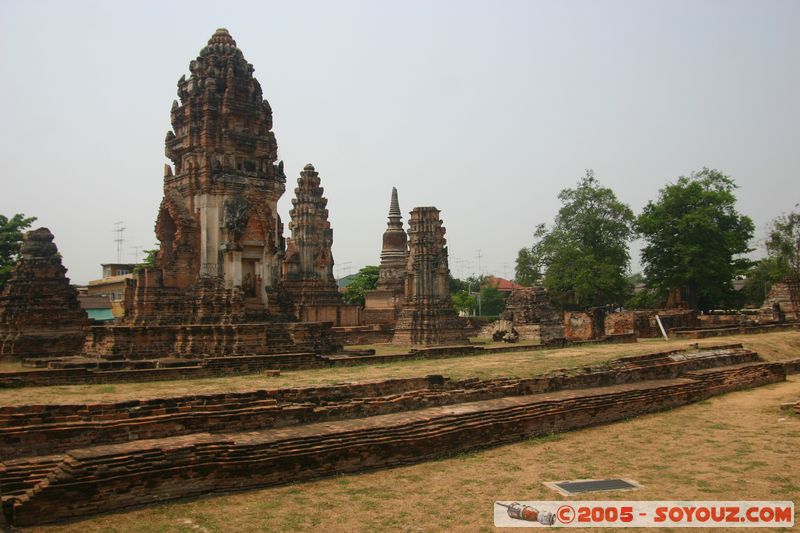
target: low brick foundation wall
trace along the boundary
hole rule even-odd
[[[775,324],[770,324],[751,326],[732,326],[714,327],[695,329],[674,329],[670,332],[670,336],[675,338],[690,339],[698,339],[722,336],[749,334],[767,333],[796,330],[800,329],[800,323],[794,322],[795,323]]]
[[[274,371],[384,363],[417,358],[440,358],[541,350],[592,343],[618,343],[637,342],[634,335],[613,335],[600,340],[569,343],[562,339],[556,339],[545,345],[523,345],[513,344],[497,347],[487,347],[472,345],[425,348],[399,354],[383,355],[320,355],[312,353],[213,357],[194,360],[188,359],[180,360],[180,366],[162,368],[163,364],[176,364],[174,360],[166,359],[98,359],[94,361],[83,358],[75,358],[77,368],[50,368],[17,372],[0,372],[0,388],[84,384],[105,384],[206,378]],[[70,360],[58,360],[58,366],[71,366]],[[109,366],[117,370],[106,370],[104,366]]]
[[[331,353],[337,348],[332,335],[332,324],[327,322],[305,322],[301,323],[208,324],[134,326],[124,325],[100,326],[91,327],[85,341],[83,353],[88,356],[113,357],[131,359],[169,356],[216,356],[289,353],[304,351],[319,353]]]
[[[687,371],[680,378],[653,380],[603,387],[514,396],[359,418],[254,431],[215,434],[199,433],[179,438],[155,439],[73,450],[37,466],[48,474],[4,502],[4,511],[14,525],[25,526],[175,498],[303,480],[326,475],[408,463],[550,433],[616,421],[700,401],[721,393],[785,380],[784,367],[779,363],[745,363],[721,368]],[[17,481],[25,467],[35,466],[31,459],[3,464],[6,473],[11,468]]]
[[[388,343],[391,342],[394,332],[393,326],[385,324],[377,324],[373,325],[344,327],[333,327],[333,336],[337,344],[344,346],[353,345],[362,345]]]
[[[759,360],[755,353],[740,347],[730,349],[697,351],[690,359],[677,360],[669,354],[654,354],[648,359],[637,358],[616,360],[613,364],[559,371],[538,378],[504,378],[485,380],[472,379],[456,381],[437,376],[327,386],[253,391],[249,392],[136,400],[105,404],[49,404],[0,407],[0,457],[9,458],[31,455],[49,455],[78,447],[204,432],[238,431],[378,415],[433,406],[573,389],[606,386],[656,379],[672,379],[684,372],[716,366],[746,363]]]

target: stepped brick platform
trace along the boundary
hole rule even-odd
[[[331,474],[402,464],[540,435],[614,421],[706,399],[716,394],[785,380],[783,364],[761,362],[754,352],[735,345],[699,350],[667,352],[619,359],[603,365],[554,372],[541,377],[451,381],[440,376],[229,394],[203,395],[90,405],[44,405],[0,408],[0,455],[6,459],[0,466],[4,515],[10,523],[21,526],[84,516],[89,514],[182,497],[295,481]]]
[[[38,369],[18,372],[0,372],[0,387],[18,387],[81,384],[102,384],[126,382],[142,382],[213,377],[302,369],[386,363],[409,359],[434,359],[514,352],[525,352],[580,345],[584,342],[561,342],[547,345],[514,345],[495,347],[487,347],[472,345],[456,345],[410,349],[407,353],[385,354],[343,352],[331,355],[324,355],[311,352],[297,353],[194,358],[185,357],[155,357],[135,353],[129,358],[122,356],[92,357],[55,357],[31,358],[23,361],[23,366]],[[636,342],[633,334],[609,336],[590,343],[621,343]]]
[[[273,354],[308,351],[319,353],[332,353],[340,347],[333,341],[330,322],[312,323],[201,324],[133,326],[126,325],[92,327],[86,338],[83,353],[90,356],[131,359],[162,356],[195,357],[202,354],[208,356]]]
[[[723,336],[747,334],[770,333],[784,331],[800,330],[800,322],[789,322],[787,323],[765,324],[750,326],[740,326],[736,325],[730,326],[674,329],[669,332],[671,337],[686,339],[698,339]]]

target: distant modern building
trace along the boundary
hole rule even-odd
[[[87,314],[90,319],[96,322],[108,322],[112,321],[116,318],[113,313],[113,306],[111,301],[108,297],[102,296],[90,296],[79,293],[78,300],[82,308]]]
[[[524,289],[525,287],[514,282],[506,279],[494,276],[488,276],[486,279],[486,284],[491,287],[501,292],[510,294],[513,290],[520,289]]]
[[[134,278],[132,273],[137,264],[117,263],[111,263],[107,264],[102,264],[102,278],[100,279],[89,281],[87,288],[87,297],[94,297],[104,298],[109,302],[108,311],[98,311],[105,308],[98,308],[97,314],[105,316],[110,312],[113,318],[123,316],[124,312],[122,302],[126,280]],[[89,309],[85,307],[91,318],[100,319],[93,316]],[[100,300],[91,300],[97,302]]]

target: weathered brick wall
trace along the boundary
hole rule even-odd
[[[756,354],[739,346],[696,351],[690,358],[667,353],[621,359],[607,365],[559,371],[538,378],[503,378],[486,380],[472,379],[453,381],[437,376],[327,386],[253,391],[249,392],[136,400],[108,404],[30,405],[0,407],[0,457],[8,458],[29,455],[48,455],[83,446],[105,444],[202,432],[238,431],[377,415],[421,408],[513,396],[614,385],[656,379],[672,379],[684,372],[716,366],[747,363],[759,360]]]
[[[335,424],[311,424],[278,430],[212,435],[203,433],[179,439],[156,439],[69,451],[50,471],[47,480],[6,501],[6,507],[14,524],[23,526],[186,496],[294,481],[332,474],[407,463],[549,433],[616,421],[702,400],[715,394],[785,380],[783,366],[777,363],[751,363],[728,368],[689,372],[683,378],[539,395],[499,398],[465,408],[435,407],[409,414],[399,413],[383,417],[380,426],[369,420],[354,419]]]
[[[352,345],[359,345],[385,343],[390,342],[394,333],[393,329],[389,324],[374,325],[347,327],[334,327],[332,331],[336,343],[343,346]]]
[[[290,353],[301,351],[312,351],[318,353],[331,353],[337,349],[337,344],[332,340],[331,323],[259,323],[255,324],[205,324],[138,326],[102,326],[92,327],[84,346],[84,353],[91,356],[122,357],[130,359],[175,355],[182,356],[207,355],[211,356]]]
[[[631,311],[626,312],[612,313],[605,316],[605,334],[620,334],[637,333],[637,318],[635,313]]]
[[[800,329],[800,323],[786,323],[784,324],[768,324],[752,326],[725,326],[714,328],[690,329],[679,329],[671,331],[670,336],[677,338],[690,339],[698,339],[734,335],[749,334],[768,333],[782,331],[790,331]]]
[[[597,323],[593,314],[586,312],[564,312],[564,335],[567,340],[574,341],[581,341],[597,339],[603,335],[603,332],[598,330]]]

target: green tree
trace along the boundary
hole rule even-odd
[[[771,225],[766,244],[769,256],[775,259],[779,267],[784,269],[787,275],[792,275],[800,278],[800,211],[777,217]],[[799,203],[794,207],[800,207]]]
[[[3,215],[0,215],[0,291],[2,289],[9,278],[14,267],[19,259],[19,253],[23,235],[23,230],[27,229],[36,219],[36,217],[25,217],[24,214],[16,214],[10,219]]]
[[[469,315],[472,315],[477,306],[477,300],[475,296],[470,294],[465,290],[460,290],[451,294],[451,298],[455,312],[462,313]]]
[[[716,170],[705,168],[699,172],[679,177],[676,183],[670,184],[660,190],[658,200],[649,202],[637,220],[637,228],[645,243],[641,253],[644,272],[651,286],[662,293],[674,288],[682,288],[692,308],[706,310],[719,306],[726,306],[735,299],[731,280],[747,264],[747,260],[735,257],[750,251],[748,244],[755,228],[750,218],[739,214],[736,209],[735,183],[731,178]]]
[[[155,263],[156,256],[159,251],[159,247],[155,247],[157,248],[143,250],[145,255],[143,261],[138,264],[134,267],[133,272],[136,272],[145,268],[152,268],[156,266]]]
[[[787,277],[800,277],[800,212],[793,212],[786,215],[781,215],[771,222],[766,241],[767,257],[755,262],[750,269],[745,272],[747,280],[741,291],[742,301],[745,305],[761,307],[771,286]]]
[[[466,282],[454,277],[448,272],[447,276],[448,288],[451,295],[453,295],[460,291],[468,292],[468,287]]]
[[[515,273],[515,282],[521,285],[530,287],[541,279],[541,275],[540,266],[535,255],[530,248],[523,248],[519,250],[516,260]]]
[[[480,308],[482,316],[496,316],[503,312],[505,308],[507,295],[493,287],[488,285],[483,285],[480,290]]]
[[[351,283],[347,287],[344,293],[343,298],[346,303],[364,305],[366,292],[376,288],[379,277],[379,266],[368,265],[360,269]]]
[[[628,244],[633,235],[634,215],[630,208],[618,199],[611,189],[601,186],[590,169],[574,189],[563,189],[559,195],[562,205],[551,228],[540,223],[535,232],[536,241],[530,250],[536,264],[542,265],[544,272],[544,283],[555,303],[565,306],[589,307],[621,303],[629,293],[629,284],[626,279],[630,261]]]
[[[773,284],[785,278],[790,272],[786,266],[773,257],[766,257],[754,263],[750,269],[746,272],[747,279],[740,292],[741,303],[746,306],[759,307],[763,304],[767,293]]]

